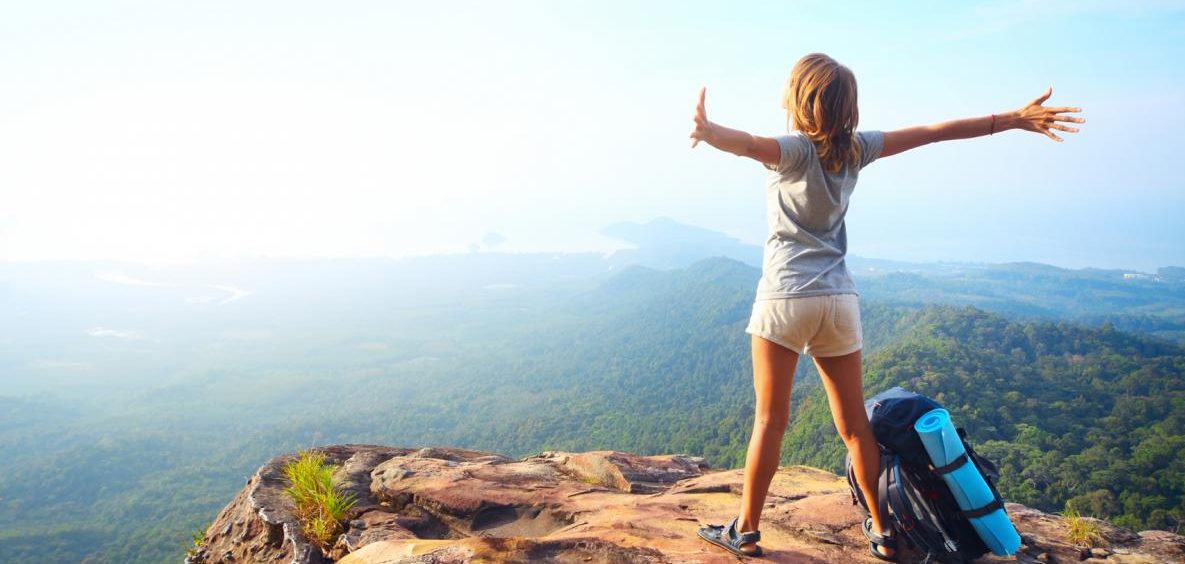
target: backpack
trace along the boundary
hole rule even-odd
[[[978,535],[940,475],[933,469],[926,451],[913,427],[917,419],[930,410],[943,407],[928,397],[895,387],[866,400],[865,408],[880,450],[880,465],[877,497],[883,513],[888,515],[898,536],[921,554],[924,562],[967,563],[989,552],[989,548]],[[993,462],[977,454],[967,441],[965,429],[956,429],[967,455],[984,478],[998,503],[1003,504],[996,485],[999,475],[997,467]],[[866,517],[871,512],[857,483],[850,456],[846,454],[844,463],[854,505],[859,504]]]

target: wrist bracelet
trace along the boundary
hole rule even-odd
[[[994,127],[996,119],[996,115],[992,113],[991,118],[992,118],[990,131],[988,135],[993,135],[994,133]]]

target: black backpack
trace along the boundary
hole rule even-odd
[[[964,428],[956,428],[968,456],[989,486],[996,500],[990,506],[971,512],[962,511],[938,471],[933,468],[924,447],[913,426],[917,419],[931,410],[942,406],[928,397],[895,387],[866,400],[865,408],[880,449],[880,467],[877,497],[883,513],[889,515],[898,537],[903,539],[923,557],[923,562],[967,563],[987,553],[989,549],[975,531],[968,518],[989,513],[1004,505],[996,486],[999,475],[997,465],[977,454],[968,442]],[[865,515],[869,515],[869,508],[856,480],[850,456],[845,454],[845,466],[853,503],[860,505]]]

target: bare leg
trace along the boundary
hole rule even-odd
[[[870,506],[873,530],[883,535],[891,531],[886,516],[881,514],[878,500],[879,450],[865,411],[862,382],[861,350],[846,355],[835,357],[815,358],[828,398],[829,404],[835,425],[850,454],[858,485]],[[892,556],[896,550],[879,546],[879,551],[886,556]]]
[[[737,525],[739,532],[757,530],[760,516],[770,484],[780,462],[781,443],[789,418],[790,398],[795,369],[799,356],[796,352],[755,335],[752,338],[752,358],[756,399],[753,429],[747,452],[741,509]],[[755,543],[745,543],[740,546],[742,551],[749,552],[755,549]]]

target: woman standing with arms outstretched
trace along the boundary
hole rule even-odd
[[[741,511],[726,525],[701,526],[698,534],[706,540],[740,555],[761,556],[759,520],[769,485],[779,465],[781,441],[788,422],[794,369],[801,354],[811,355],[819,371],[836,427],[850,454],[858,484],[872,512],[863,525],[873,556],[895,561],[896,539],[888,518],[876,503],[880,453],[864,409],[861,354],[862,340],[857,291],[844,262],[847,246],[844,218],[860,170],[878,158],[891,156],[929,143],[982,136],[1013,129],[1033,131],[1061,141],[1051,130],[1075,132],[1079,130],[1056,122],[1083,123],[1085,119],[1061,114],[1082,111],[1072,107],[1044,107],[1052,88],[1018,110],[890,131],[858,131],[857,87],[853,72],[823,53],[805,55],[793,67],[782,99],[791,133],[776,137],[761,137],[722,126],[707,120],[704,88],[700,92],[691,135],[693,148],[701,141],[726,152],[758,160],[770,171],[767,189],[768,236],[763,252],[763,267],[749,324],[756,398],[754,426],[747,453]]]

